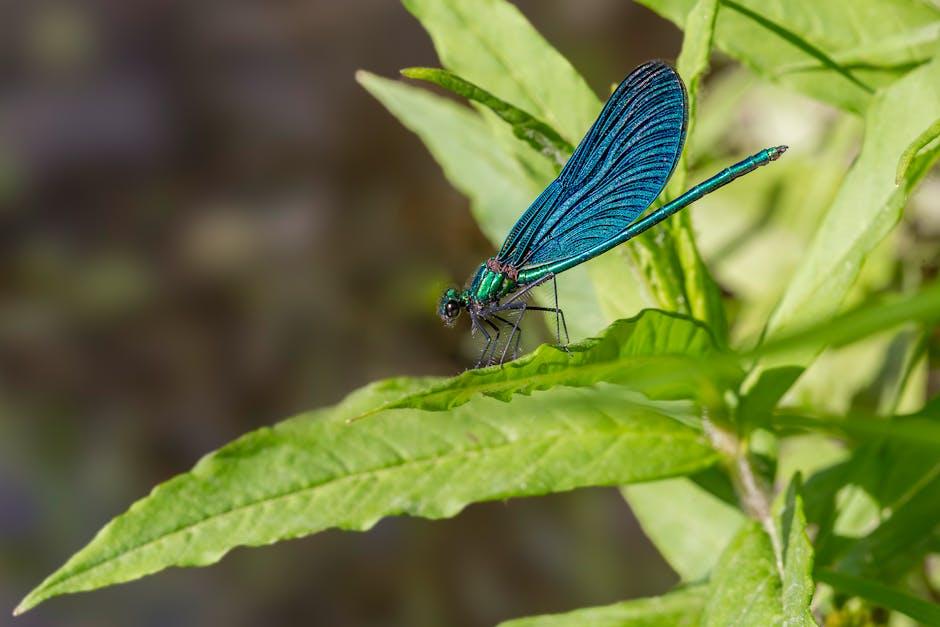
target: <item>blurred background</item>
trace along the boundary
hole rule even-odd
[[[305,0],[301,2],[103,0],[0,3],[0,480],[0,614],[6,615],[23,595],[89,540],[95,531],[156,484],[189,468],[201,455],[243,433],[304,410],[335,402],[356,387],[389,374],[454,374],[470,364],[465,328],[443,329],[433,310],[440,287],[465,278],[492,250],[470,217],[467,201],[450,187],[422,145],[352,80],[359,67],[390,77],[406,66],[438,64],[428,37],[400,4],[386,0]],[[611,489],[473,506],[452,521],[385,520],[369,533],[330,532],[257,550],[237,550],[211,568],[170,571],[119,587],[55,600],[15,620],[15,625],[486,625],[509,617],[567,610],[665,591],[677,578],[646,541],[621,497]],[[624,0],[525,1],[516,4],[602,95],[631,68],[650,57],[676,58],[681,33],[645,9]]]

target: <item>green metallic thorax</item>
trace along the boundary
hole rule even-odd
[[[497,301],[516,289],[519,284],[504,274],[488,269],[485,264],[481,264],[468,289],[464,291],[463,297],[466,302],[473,302],[481,304],[487,304]]]

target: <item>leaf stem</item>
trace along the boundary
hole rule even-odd
[[[783,578],[783,547],[771,511],[772,490],[755,470],[748,453],[747,441],[734,433],[717,425],[711,420],[706,412],[703,421],[704,429],[713,447],[729,461],[729,468],[733,485],[746,514],[759,522],[769,537],[772,545],[778,574]]]

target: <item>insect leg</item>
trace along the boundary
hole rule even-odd
[[[556,319],[556,338],[558,345],[566,349],[570,339],[563,310],[558,307],[558,296],[556,274],[550,273],[528,285],[518,292],[512,295],[509,300],[493,311],[498,311],[508,309],[517,309],[519,304],[519,299],[533,289],[541,285],[549,280],[553,281],[555,305],[554,308],[549,308],[533,306],[527,306],[528,309],[555,313]],[[566,339],[564,343],[561,342],[561,332],[563,329]]]
[[[481,319],[495,331],[495,337],[488,343],[486,348],[492,346],[492,350],[489,359],[486,363],[489,365],[493,363],[495,355],[495,352],[498,348],[498,344],[501,332],[500,328],[497,325],[487,318]],[[485,357],[485,350],[484,355]]]
[[[530,309],[540,309],[529,305],[525,302],[513,302],[511,301],[498,306],[492,310],[495,317],[495,312],[511,310],[522,310],[513,327],[513,332],[515,335],[515,346],[513,350],[514,359],[518,353],[521,340],[521,335],[522,331],[520,325],[526,311]],[[504,350],[503,359],[510,343],[512,343],[513,336],[511,335]]]
[[[516,345],[518,348],[519,339],[521,332],[519,326],[526,310],[526,303],[518,303],[522,305],[520,314],[515,323],[513,323],[500,316],[493,314],[493,317],[507,325],[512,327],[511,332],[500,358],[500,366],[505,362],[506,355],[514,337],[516,337]]]
[[[554,290],[556,321],[556,336],[558,343],[567,349],[567,346],[570,341],[563,311],[558,308],[558,297],[557,282],[553,273],[552,278]],[[559,318],[564,329],[566,338],[566,342],[562,345],[560,339]]]
[[[474,368],[479,368],[482,364],[492,342],[492,338],[488,332],[483,327],[476,316],[471,316],[471,319],[473,327],[481,332],[486,339],[486,343]]]

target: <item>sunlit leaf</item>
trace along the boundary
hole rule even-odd
[[[711,335],[702,324],[685,317],[656,310],[646,310],[633,319],[621,320],[610,326],[603,335],[564,350],[553,346],[543,345],[531,354],[504,365],[469,371],[422,391],[393,402],[385,407],[417,407],[439,411],[458,406],[481,393],[507,401],[515,395],[558,386],[582,386],[600,382],[617,383],[630,386],[649,396],[660,398],[698,398],[707,404],[720,400],[721,388],[741,374],[734,363],[717,348]]]
[[[516,7],[504,0],[403,0],[403,4],[420,21],[431,37],[441,61],[445,68],[541,120],[556,130],[572,145],[577,144],[600,111],[601,103],[578,72],[537,32]]]
[[[93,589],[134,579],[173,566],[202,566],[214,563],[236,546],[257,546],[306,535],[332,527],[365,531],[385,516],[404,515],[438,518],[454,516],[469,503],[568,490],[587,485],[617,485],[695,472],[715,462],[715,454],[699,431],[684,425],[683,407],[674,403],[657,404],[621,387],[603,386],[586,389],[559,388],[516,399],[510,404],[481,396],[448,413],[407,409],[386,411],[350,424],[348,406],[318,411],[246,435],[201,460],[192,471],[169,480],[103,528],[92,541],[25,598],[17,610],[23,612],[52,596]]]
[[[734,625],[815,625],[809,608],[814,588],[811,576],[813,561],[812,549],[805,528],[806,524],[797,479],[790,485],[781,513],[774,519],[772,532],[778,537],[772,540],[767,529],[755,521],[747,523],[737,534],[722,555],[711,576],[711,595],[706,606],[703,624],[719,626]]]
[[[910,169],[902,185],[894,185],[898,160],[911,143],[940,116],[940,56],[930,63],[912,72],[877,96],[868,112],[865,138],[861,152],[843,184],[769,323],[769,332],[774,336],[805,321],[824,319],[837,311],[858,273],[866,256],[896,224],[909,194],[926,171],[926,164]],[[811,350],[802,358],[804,362],[814,354]],[[801,365],[791,360],[790,365]]]
[[[931,449],[940,454],[940,423],[934,420],[922,419],[915,417],[899,417],[895,418],[867,416],[850,414],[843,416],[804,416],[789,414],[778,414],[771,417],[770,424],[781,429],[796,429],[837,434],[846,434],[855,438],[864,440],[875,439],[887,439],[905,443],[916,448]]]
[[[728,328],[721,295],[698,251],[689,214],[686,210],[666,223],[637,238],[627,246],[632,260],[644,277],[646,283],[661,308],[688,314],[706,323],[723,346],[727,341]],[[698,0],[692,9],[686,25],[682,48],[677,63],[677,70],[686,84],[689,107],[687,135],[694,135],[699,83],[707,71],[718,7],[718,0]],[[680,159],[664,194],[665,199],[675,198],[685,191],[689,158],[689,151],[687,147]]]
[[[722,0],[717,21],[715,40],[718,47],[762,76],[836,106],[859,113],[867,109],[876,90],[890,84],[918,65],[931,59],[940,26],[940,8],[917,0],[826,0],[791,0],[769,3],[758,0]],[[697,0],[637,0],[682,27]]]

